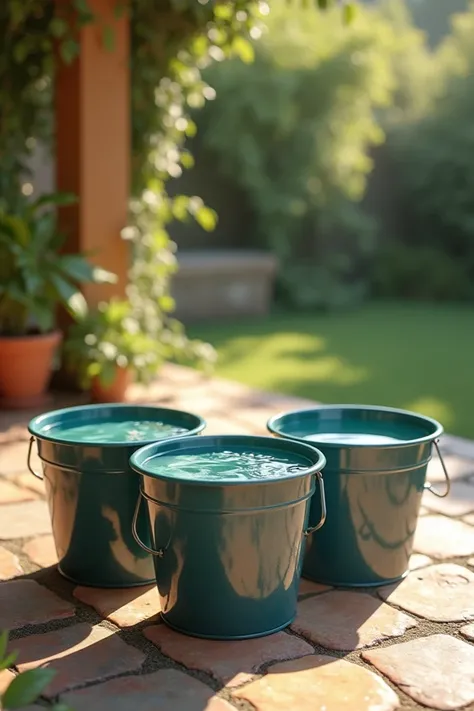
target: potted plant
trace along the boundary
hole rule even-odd
[[[56,227],[56,215],[54,207],[74,203],[75,197],[69,194],[56,193],[43,196],[32,202],[20,196],[13,210],[0,203],[0,401],[3,406],[24,407],[36,405],[43,400],[50,376],[55,352],[61,340],[61,335],[55,326],[58,306],[63,306],[75,319],[85,314],[87,309],[85,300],[77,285],[86,282],[114,282],[115,276],[90,264],[83,256],[75,254],[60,254],[64,239]]]
[[[96,402],[120,402],[125,399],[127,387],[133,382],[147,383],[154,377],[163,358],[160,346],[150,335],[145,332],[141,323],[135,316],[130,302],[125,299],[114,299],[100,304],[97,309],[93,309],[71,327],[64,349],[68,366],[78,374],[80,383],[84,389],[90,389],[92,400]]]

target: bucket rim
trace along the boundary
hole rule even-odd
[[[303,437],[293,436],[282,431],[278,426],[285,418],[323,410],[361,410],[405,416],[431,424],[434,430],[431,434],[416,438],[398,442],[386,442],[379,444],[374,444],[363,442],[342,443],[338,442],[319,442],[315,440],[311,440],[317,447],[321,446],[330,449],[364,449],[369,448],[388,449],[399,448],[433,441],[439,438],[444,432],[444,426],[433,418],[405,409],[386,406],[355,404],[331,404],[327,405],[316,405],[312,407],[295,409],[278,413],[267,420],[267,430],[273,434],[285,439],[300,442],[308,442]]]
[[[133,448],[142,447],[157,441],[153,439],[134,440],[133,442],[88,442],[83,440],[63,439],[59,436],[54,436],[40,430],[40,426],[49,418],[77,412],[96,411],[102,409],[122,411],[137,409],[150,410],[157,414],[161,412],[178,416],[183,415],[195,419],[196,426],[182,434],[174,434],[171,439],[179,439],[180,437],[195,436],[204,430],[207,424],[201,416],[189,411],[139,403],[100,403],[80,405],[52,410],[33,417],[28,424],[28,432],[37,439],[67,446],[96,446],[105,448],[129,447]],[[168,441],[167,437],[161,441]]]
[[[155,480],[202,487],[222,487],[268,485],[297,479],[319,473],[323,470],[326,464],[326,457],[318,448],[310,444],[292,440],[280,439],[264,435],[221,435],[205,435],[200,437],[186,436],[178,437],[151,443],[135,451],[129,461],[131,468],[139,474]],[[231,480],[220,480],[190,479],[183,477],[167,475],[145,470],[147,461],[161,454],[184,451],[188,448],[208,449],[226,444],[242,445],[250,442],[254,445],[276,450],[297,453],[308,459],[310,466],[299,472],[267,479]]]

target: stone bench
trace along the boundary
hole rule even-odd
[[[197,250],[178,252],[179,272],[173,277],[172,294],[176,301],[176,317],[185,321],[240,316],[264,315],[269,311],[277,265],[276,258],[271,254],[259,251],[227,250]]]

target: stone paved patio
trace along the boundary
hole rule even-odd
[[[49,662],[58,672],[41,704],[60,698],[77,711],[228,711],[235,709],[265,711],[390,711],[397,708],[474,709],[474,443],[447,435],[441,441],[454,485],[449,499],[441,500],[427,494],[416,535],[411,574],[399,585],[374,590],[346,591],[302,581],[298,615],[291,629],[266,638],[239,642],[211,642],[180,636],[158,621],[159,600],[154,586],[129,590],[101,590],[75,586],[61,578],[54,568],[56,560],[42,484],[26,472],[27,422],[35,413],[1,412],[0,421],[0,581],[0,629],[11,628],[11,648],[19,650],[19,670],[27,670]],[[266,418],[283,409],[311,404],[298,399],[253,391],[243,386],[215,379],[209,380],[190,370],[168,366],[152,389],[134,389],[132,399],[186,408],[199,412],[209,421],[207,433],[265,433]],[[440,481],[443,475],[437,462],[431,463],[430,480]],[[15,671],[0,672],[0,691]],[[68,404],[55,399],[54,407]]]

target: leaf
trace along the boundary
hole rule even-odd
[[[114,283],[117,281],[117,277],[112,273],[97,267],[89,263],[85,258],[80,255],[64,255],[58,258],[58,266],[65,276],[77,282]]]
[[[50,305],[36,301],[30,306],[29,312],[41,333],[46,333],[53,328],[55,315]]]
[[[4,630],[0,635],[0,661],[3,660],[6,653],[7,648],[8,644],[9,634],[8,630]]]
[[[41,694],[56,674],[55,670],[49,669],[32,669],[19,674],[10,684],[2,697],[2,704],[4,709],[18,709],[34,702]]]
[[[252,63],[254,59],[254,50],[252,45],[244,38],[240,36],[236,36],[232,42],[232,49],[235,54],[241,59],[241,61],[247,64]]]
[[[76,319],[84,318],[86,316],[88,309],[87,303],[83,295],[80,291],[76,291],[70,298],[67,303],[66,306],[71,315]]]
[[[99,378],[100,382],[103,386],[111,386],[114,382],[116,378],[117,374],[115,358],[113,362],[109,361],[104,361],[102,368]]]
[[[118,279],[117,275],[104,269],[100,267],[93,267],[93,282],[99,284],[113,284],[117,283]]]
[[[49,276],[56,291],[60,301],[73,317],[78,318],[84,317],[87,312],[87,304],[85,299],[81,292],[78,291],[77,288],[57,274],[54,273]]]
[[[353,2],[347,2],[343,8],[343,19],[345,24],[348,25],[353,21],[356,15],[357,11],[357,5]]]
[[[199,225],[205,230],[209,232],[213,230],[217,223],[217,216],[214,210],[205,206],[201,206],[195,213],[195,218]]]
[[[66,206],[78,203],[78,197],[74,193],[68,192],[57,192],[55,193],[48,193],[42,195],[31,204],[31,210],[34,211],[41,207],[48,206]]]
[[[22,64],[28,56],[30,51],[30,47],[28,42],[24,40],[21,40],[16,42],[13,48],[13,55],[14,59],[18,64]]]
[[[61,42],[59,49],[61,57],[65,64],[71,64],[78,55],[79,51],[79,45],[73,38],[69,38]]]
[[[51,33],[55,38],[59,38],[65,35],[67,31],[68,27],[66,21],[58,17],[54,17],[51,21],[49,27]]]
[[[128,7],[127,6],[127,1],[125,0],[116,0],[116,3],[114,7],[114,16],[117,20],[118,19],[122,18],[127,12]]]
[[[31,239],[30,229],[28,223],[20,217],[13,215],[2,215],[0,218],[0,229],[5,232],[17,243],[23,247],[27,247]]]
[[[6,669],[13,666],[18,656],[18,652],[12,652],[1,660],[0,661],[0,671]]]
[[[112,52],[115,48],[115,34],[113,28],[109,25],[105,25],[103,29],[103,33],[102,38],[104,48],[108,51]]]

